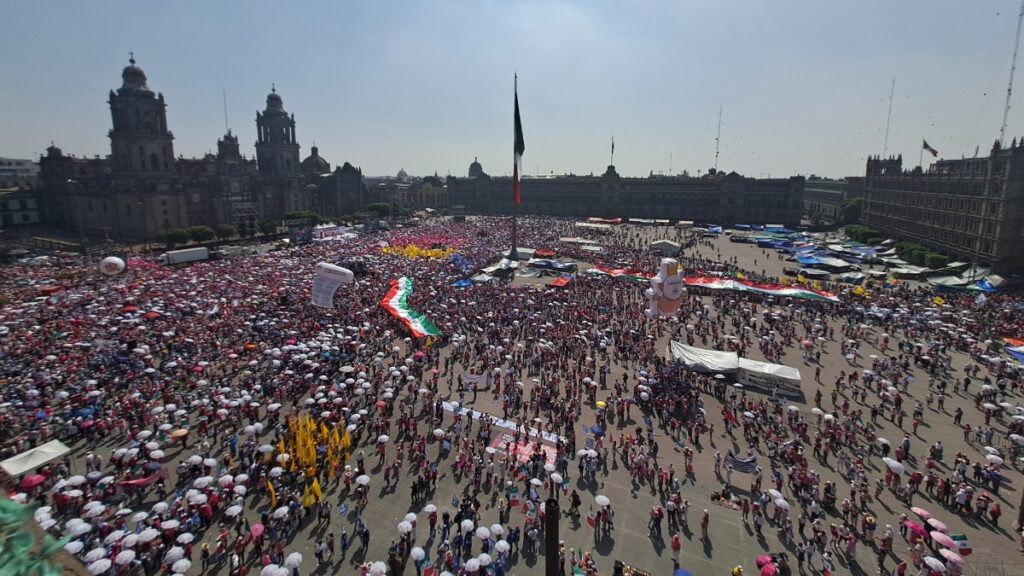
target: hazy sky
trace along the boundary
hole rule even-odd
[[[0,38],[0,156],[34,157],[53,140],[69,154],[109,154],[107,91],[117,88],[131,49],[148,77],[150,87],[165,94],[176,153],[194,157],[213,149],[224,130],[222,89],[227,91],[229,126],[242,137],[244,155],[254,155],[255,111],[263,109],[272,81],[295,118],[303,158],[314,141],[332,165],[349,160],[370,175],[393,174],[402,166],[411,174],[464,174],[475,155],[491,175],[511,171],[513,71],[517,71],[526,145],[526,173],[602,173],[609,160],[610,139],[615,136],[617,170],[623,175],[642,175],[671,169],[705,170],[714,164],[717,112],[723,107],[719,167],[751,175],[821,174],[835,176],[863,174],[865,156],[882,152],[891,78],[897,78],[888,149],[916,165],[922,136],[945,157],[971,156],[978,145],[984,155],[999,132],[1019,6],[1017,0],[881,0],[621,1],[406,0],[298,2],[177,0],[168,2],[5,0]],[[1024,102],[1015,94],[1006,137],[1024,134]]]

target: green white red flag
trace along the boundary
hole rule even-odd
[[[413,282],[411,278],[401,277],[392,281],[391,287],[380,304],[392,315],[404,323],[415,337],[434,336],[441,336],[442,332],[430,319],[420,312],[415,310],[409,305],[408,300],[413,291]]]

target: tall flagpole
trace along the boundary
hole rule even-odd
[[[508,256],[508,258],[514,262],[518,262],[517,241],[517,216],[518,208],[516,198],[514,198],[512,209],[512,223],[511,246]],[[517,173],[518,165],[517,165],[514,152],[513,182],[512,183],[513,187],[517,186],[516,180],[519,176]],[[516,106],[517,104],[517,72],[514,76],[514,94],[516,98]],[[515,144],[515,128],[514,126],[514,146]]]

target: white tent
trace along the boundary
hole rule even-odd
[[[675,255],[679,253],[681,246],[679,243],[665,239],[660,239],[650,243],[650,249],[655,252],[665,255]]]
[[[737,354],[733,352],[726,352],[703,349],[686,345],[676,341],[670,341],[670,352],[674,359],[683,363],[687,368],[698,372],[713,373],[732,373],[737,372],[740,366]]]
[[[739,358],[737,379],[741,384],[769,391],[777,389],[780,396],[799,396],[801,392],[801,377],[798,369],[787,366],[752,360],[745,358]]]
[[[0,462],[0,468],[12,477],[32,471],[41,466],[70,452],[70,448],[58,440],[54,440]]]

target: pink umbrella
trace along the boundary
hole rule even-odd
[[[948,548],[952,548],[956,547],[955,542],[947,535],[941,532],[937,531],[933,531],[929,533],[931,537],[934,542],[940,545]]]
[[[919,523],[911,520],[906,520],[903,524],[913,533],[920,536],[924,537],[928,535],[928,531]]]
[[[251,534],[253,538],[258,538],[264,533],[265,529],[264,525],[259,523],[251,526]]]
[[[936,531],[944,533],[948,533],[949,529],[944,523],[935,518],[931,518],[927,520],[927,524],[932,527]]]
[[[912,512],[921,518],[926,520],[932,517],[930,513],[926,510],[922,508],[918,507],[911,507],[911,512]]]
[[[960,565],[964,563],[964,558],[957,553],[951,550],[945,548],[941,550],[938,553],[948,561],[954,564]]]
[[[45,481],[46,477],[40,474],[32,474],[24,478],[19,485],[20,488],[25,489],[30,489],[35,487],[39,485]]]

